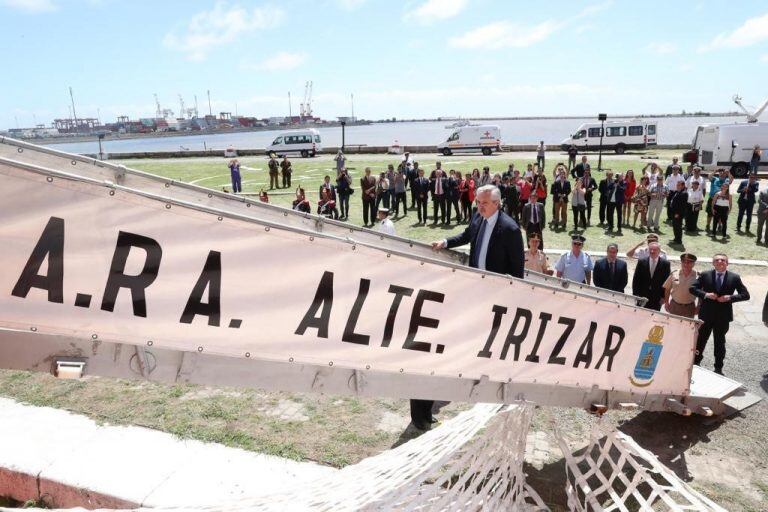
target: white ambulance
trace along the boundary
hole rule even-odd
[[[437,150],[447,157],[455,152],[461,152],[480,151],[484,155],[491,155],[493,151],[501,151],[501,145],[500,130],[498,126],[490,125],[471,125],[460,127],[454,130],[447,140],[437,145]]]
[[[266,149],[266,154],[274,153],[281,157],[287,154],[299,154],[303,157],[313,156],[322,151],[321,138],[317,129],[310,128],[308,129],[286,131],[274,139],[274,140]]]
[[[721,168],[730,169],[734,176],[741,178],[747,176],[750,168],[750,162],[756,145],[763,148],[761,160],[758,165],[760,170],[765,169],[768,165],[768,122],[715,124],[698,126],[694,137],[691,149],[683,155],[683,161],[700,165],[705,173]]]
[[[559,146],[566,152],[572,144],[580,151],[598,150],[601,145],[601,136],[602,134],[602,149],[607,150],[613,150],[618,154],[622,154],[628,149],[643,149],[657,144],[657,125],[654,121],[650,123],[640,119],[613,121],[604,123],[605,132],[603,136],[601,123],[597,122],[582,124],[570,137],[563,140]]]

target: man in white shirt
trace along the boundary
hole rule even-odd
[[[701,176],[701,168],[697,166],[693,168],[692,174],[686,180],[686,186],[690,195],[690,190],[692,189],[692,185],[695,181],[699,183],[699,191],[703,194],[707,193],[705,191],[706,179]]]
[[[699,181],[691,181],[691,187],[688,191],[687,208],[685,221],[686,231],[692,234],[700,230],[697,225],[699,214],[703,207],[704,195]],[[694,179],[693,175],[688,179]]]
[[[649,245],[653,243],[658,243],[659,238],[657,234],[653,233],[649,233],[644,241],[642,241],[626,252],[626,257],[628,258],[643,259],[649,257]],[[667,257],[667,253],[660,249],[659,251],[660,257],[666,259]]]
[[[672,172],[666,180],[665,185],[670,194],[667,198],[667,222],[670,223],[673,217],[670,207],[671,203],[671,193],[677,190],[677,183],[682,181],[685,185],[685,180],[684,176],[680,173],[681,170],[679,165],[674,164],[670,166]]]
[[[378,210],[377,217],[379,222],[376,229],[378,231],[390,235],[396,235],[396,231],[393,222],[388,218],[389,212],[389,208],[380,207]]]

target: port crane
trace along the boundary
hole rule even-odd
[[[305,85],[305,90],[304,99],[300,106],[300,115],[302,119],[306,117],[312,117],[312,109],[311,104],[312,88],[313,84],[312,81],[307,81]]]

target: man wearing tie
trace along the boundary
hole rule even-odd
[[[543,205],[538,202],[538,198],[536,194],[532,192],[529,197],[529,202],[524,205],[521,218],[523,226],[525,226],[526,233],[529,237],[533,233],[538,233],[540,238],[540,246],[539,248],[543,250],[544,246],[542,228],[545,224],[545,213]]]
[[[431,189],[433,205],[433,225],[438,223],[438,210],[440,217],[440,223],[444,225],[446,212],[445,213],[446,199],[447,179],[438,161],[438,166],[434,173],[434,178],[431,179]]]
[[[649,256],[638,261],[633,278],[632,289],[633,295],[646,298],[645,308],[659,311],[664,297],[664,290],[663,286],[672,271],[668,260],[660,256],[660,245],[656,242],[651,242],[648,246]]]
[[[738,274],[727,271],[728,263],[728,257],[724,254],[716,254],[713,258],[713,270],[700,273],[697,279],[691,287],[690,292],[700,299],[699,319],[703,322],[698,331],[697,348],[694,363],[700,366],[710,334],[714,333],[714,368],[716,373],[723,375],[723,366],[726,353],[726,341],[725,336],[733,319],[733,303],[749,300],[750,294],[742,282]]]
[[[424,171],[421,169],[417,169],[417,176],[412,183],[412,192],[415,202],[419,224],[427,224],[427,204],[430,185],[429,180],[424,175]]]
[[[460,246],[470,243],[470,256],[469,263],[471,267],[519,278],[523,278],[525,260],[523,238],[518,224],[500,209],[501,193],[496,185],[487,185],[479,188],[476,196],[477,212],[472,218],[466,229],[460,234],[444,240],[432,242],[433,249],[438,250]],[[410,400],[412,423],[419,429],[426,430],[429,424],[434,422],[432,415],[433,400]]]
[[[614,291],[623,293],[628,281],[628,274],[626,262],[618,258],[618,244],[612,243],[607,246],[607,254],[606,258],[599,259],[594,265],[593,274],[593,282],[595,286]]]

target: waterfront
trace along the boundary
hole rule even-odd
[[[253,131],[254,132],[200,133],[189,135],[137,138],[120,140],[113,138],[104,139],[103,148],[104,153],[121,153],[216,149],[222,150],[230,146],[242,149],[265,148],[283,130]],[[429,122],[411,122],[379,123],[346,127],[346,145],[388,146],[397,140],[402,146],[432,146],[445,140],[452,131],[444,127],[451,121],[433,121]],[[556,119],[501,120],[489,122],[500,127],[503,144],[534,144],[543,139],[548,145],[557,145],[581,124],[595,121],[591,118]],[[697,126],[701,124],[743,121],[744,117],[661,117],[657,118],[643,118],[644,122],[656,121],[658,125],[658,144],[686,144],[691,142]],[[54,144],[56,149],[74,153],[98,154],[98,141]],[[337,147],[341,145],[341,127],[318,128],[324,147]]]

